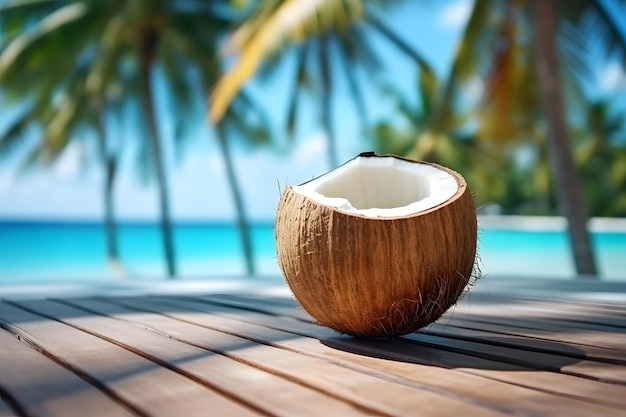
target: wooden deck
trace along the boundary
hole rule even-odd
[[[176,291],[176,287],[152,292],[148,286],[129,295],[121,291],[98,291],[82,296],[48,294],[48,298],[5,292],[0,303],[0,416],[253,416],[482,416],[626,416],[626,284],[576,281],[500,280],[488,279],[434,325],[413,334],[390,341],[365,341],[343,336],[314,324],[285,291],[262,292],[263,285],[218,291]]]

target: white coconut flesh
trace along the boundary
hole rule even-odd
[[[295,191],[320,204],[336,208],[339,210],[369,217],[397,217],[411,215],[440,205],[455,195],[459,188],[457,180],[449,172],[432,165],[409,161],[390,156],[360,156],[322,176],[301,185],[293,187]]]

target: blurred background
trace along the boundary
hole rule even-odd
[[[366,150],[437,162],[462,173],[473,190],[480,214],[479,248],[483,273],[526,277],[626,279],[626,1],[614,0],[265,0],[0,0],[0,283],[62,280],[198,278],[238,276],[280,277],[273,240],[274,211],[282,188],[314,178]]]

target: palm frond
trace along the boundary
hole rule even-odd
[[[34,117],[34,111],[32,108],[25,111],[10,124],[0,135],[0,157],[12,154],[19,146],[24,139],[26,131],[30,127]]]
[[[7,92],[22,89],[24,95],[35,94],[42,84],[60,84],[67,75],[73,72],[74,68],[90,58],[88,53],[94,50],[92,42],[94,34],[98,32],[102,23],[101,14],[103,10],[94,6],[93,8],[60,9],[54,13],[67,12],[57,19],[44,19],[48,24],[37,25],[36,30],[25,32],[11,41],[0,55],[0,83]],[[75,34],[81,32],[81,37]]]
[[[493,29],[497,24],[494,20],[498,17],[499,7],[498,0],[475,0],[473,8],[456,48],[451,68],[438,101],[433,119],[433,125],[445,125],[445,121],[453,111],[455,93],[458,86],[463,85],[466,81],[480,72],[481,59],[485,56],[485,52],[491,45],[494,35],[493,30],[489,31],[485,30],[486,26]]]
[[[32,23],[39,20],[49,14],[54,10],[62,6],[62,2],[58,0],[10,0],[0,4],[0,41],[4,41],[12,39],[18,33],[23,30],[25,24]]]
[[[18,61],[20,56],[31,46],[38,40],[45,39],[47,35],[54,32],[67,25],[77,21],[83,18],[88,10],[87,6],[82,3],[74,3],[57,10],[44,18],[35,28],[34,30],[25,32],[18,37],[13,39],[2,52],[0,56],[0,79],[6,77],[7,70],[11,67],[12,64]]]
[[[251,122],[243,124],[252,126],[254,127],[250,130],[256,134],[253,134],[255,145],[263,144],[267,144],[271,141],[270,128],[271,124],[267,114],[257,101],[255,101],[245,90],[241,90],[236,99],[236,100],[240,105],[242,109],[240,111],[249,116]]]
[[[38,165],[41,161],[45,159],[43,156],[42,148],[37,146],[33,146],[27,151],[26,155],[22,160],[19,165],[17,169],[18,173],[23,173],[28,171]]]
[[[331,27],[342,27],[358,17],[361,12],[360,1],[352,0],[286,0],[268,2],[262,5],[256,15],[252,17],[250,24],[245,24],[233,35],[228,43],[228,50],[238,52],[238,59],[233,66],[218,82],[211,96],[210,119],[216,121],[221,118],[229,103],[243,85],[254,73],[260,65],[264,57],[285,41],[297,41],[308,35],[318,34]],[[345,17],[350,13],[350,18]]]
[[[85,79],[85,88],[88,93],[105,96],[107,94],[107,90],[116,80],[119,62],[122,60],[124,49],[123,43],[124,29],[124,23],[120,16],[112,16],[103,27],[103,32],[100,41],[98,52],[89,65],[89,69]]]
[[[562,74],[563,89],[566,100],[565,103],[571,111],[579,114],[585,111],[586,104],[588,99],[584,90],[585,81],[591,79],[593,72],[590,66],[590,58],[588,44],[587,40],[583,38],[582,34],[565,21],[561,26],[561,30],[558,39],[560,47],[558,51],[559,55],[559,60],[563,69]]]
[[[364,96],[361,85],[358,81],[358,75],[357,68],[350,63],[357,61],[358,49],[353,46],[359,43],[360,39],[354,37],[354,32],[351,32],[351,36],[340,36],[338,46],[340,50],[339,57],[348,86],[351,98],[357,110],[357,114],[362,126],[366,126],[368,121],[368,113]]]
[[[614,15],[608,10],[604,2],[600,0],[592,0],[590,3],[590,10],[593,14],[596,21],[595,24],[597,35],[602,39],[605,50],[609,53],[617,57],[622,63],[626,67],[626,32],[623,26],[623,22],[618,21]]]
[[[389,41],[409,57],[413,59],[420,67],[423,71],[434,72],[430,64],[425,58],[398,35],[394,32],[381,20],[369,12],[366,16],[366,21]]]
[[[376,124],[373,134],[374,138],[374,146],[378,152],[386,154],[407,155],[415,143],[415,132],[410,129],[399,129],[387,121],[383,121]]]
[[[439,81],[434,72],[430,71],[425,71],[420,69],[419,73],[418,92],[418,97],[420,98],[422,107],[422,113],[429,119],[431,118],[434,112],[437,96],[440,90]]]
[[[294,138],[296,126],[296,121],[298,113],[299,94],[302,88],[307,82],[308,75],[306,67],[308,54],[311,44],[310,42],[306,42],[301,48],[298,53],[295,75],[295,82],[293,83],[291,92],[288,100],[287,115],[287,120],[286,124],[287,128],[287,136],[290,141]]]
[[[332,72],[331,66],[332,40],[331,36],[326,35],[321,37],[318,47],[318,58],[320,66],[321,90],[320,110],[321,114],[321,120],[322,126],[327,136],[327,153],[331,168],[338,166],[336,150],[336,139],[333,124],[332,99],[333,85],[331,74]]]
[[[215,125],[216,130],[224,135],[219,138],[219,140],[226,140],[230,137],[238,137],[244,139],[239,142],[246,147],[254,147],[268,144],[271,140],[268,121],[265,114],[259,107],[257,103],[243,90],[232,102],[221,121]]]
[[[216,58],[215,47],[212,37],[206,37],[203,35],[196,36],[186,28],[176,25],[165,28],[164,35],[165,44],[163,49],[171,48],[184,54],[186,59],[182,61],[191,62],[197,67],[206,83],[205,88],[208,88],[215,83],[219,75],[219,62]]]
[[[48,10],[51,5],[57,5],[63,1],[60,0],[8,0],[0,5],[0,11],[4,14],[17,11],[23,11],[24,9],[28,12],[31,12],[33,9],[38,10],[38,8],[44,6]]]
[[[198,93],[197,95],[198,83],[200,86],[200,90],[204,92],[204,87],[199,79],[198,74],[194,72],[195,68],[189,66],[187,62],[176,49],[170,48],[161,48],[160,61],[164,76],[168,81],[168,99],[170,110],[170,114],[174,115],[173,119],[176,143],[180,143],[186,137],[193,120],[197,120],[200,113],[198,107]],[[196,78],[196,84],[192,85],[194,78]]]

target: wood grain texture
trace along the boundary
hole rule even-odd
[[[592,325],[596,330],[591,330],[584,323],[577,325],[573,322],[553,321],[543,310],[543,304],[527,303],[523,304],[525,314],[531,314],[538,319],[530,321],[520,316],[519,306],[499,303],[495,306],[476,303],[463,300],[434,324],[422,330],[423,333],[490,343],[512,347],[517,349],[559,354],[584,359],[591,359],[596,361],[622,364],[626,363],[626,345],[623,329],[614,327]],[[284,299],[275,303],[265,302],[261,299],[247,298],[226,295],[218,297],[214,296],[202,297],[212,303],[234,306],[273,315],[291,317],[311,322],[312,318],[296,304],[294,300]],[[577,311],[576,316],[580,321],[587,317],[583,312]],[[570,318],[567,311],[560,311],[563,318]]]
[[[318,358],[278,347],[277,343],[300,338],[293,334],[287,333],[277,334],[266,328],[260,329],[265,338],[252,344],[254,338],[235,335],[245,323],[239,322],[230,322],[225,326],[220,317],[213,315],[173,306],[166,306],[152,301],[132,299],[126,302],[117,298],[116,303],[121,303],[128,307],[157,313],[139,317],[135,314],[129,317],[142,323],[159,329],[178,339],[216,351],[220,351],[235,359],[307,386],[331,396],[356,404],[375,413],[400,416],[405,415],[446,415],[462,411],[486,416],[503,415],[501,412],[464,401],[452,393],[446,393],[416,384],[410,385],[380,377],[378,373],[365,372],[338,365],[324,358]],[[228,350],[230,346],[244,343],[244,348]],[[203,326],[203,332],[198,332],[198,325]]]
[[[472,321],[455,319],[443,324],[435,324],[422,332],[429,334],[471,341],[488,343],[511,348],[555,354],[573,358],[586,359],[602,362],[613,363],[622,365],[626,364],[626,351],[622,350],[586,345],[580,343],[575,333],[565,336],[561,333],[535,329],[531,330],[509,326],[497,325]],[[605,338],[612,337],[604,334]]]
[[[286,416],[442,416],[457,415],[476,416],[581,417],[594,416],[623,417],[626,406],[626,392],[622,321],[626,311],[618,293],[610,296],[611,302],[595,303],[583,290],[588,286],[601,295],[604,285],[571,285],[580,293],[574,301],[572,293],[541,292],[541,285],[524,287],[532,296],[516,297],[516,290],[499,284],[493,294],[480,292],[460,302],[455,310],[430,327],[393,340],[367,340],[344,336],[318,324],[289,297],[248,294],[161,295],[126,297],[0,301],[0,416],[104,416],[115,415],[160,416],[181,415]]]
[[[20,301],[21,306],[28,308],[31,312],[0,302],[0,320],[10,323],[10,330],[62,363],[117,399],[138,414],[154,416],[171,416],[175,414],[205,416],[209,410],[217,415],[251,416],[260,414],[217,393],[198,383],[114,344],[88,333],[57,321],[45,318],[45,316],[60,320],[83,316],[84,312],[70,311],[66,307],[52,301]],[[179,360],[192,360],[184,357]],[[139,338],[142,332],[137,331]]]
[[[540,370],[545,370],[564,373],[607,382],[626,384],[626,368],[619,365],[587,360],[573,360],[569,357],[541,352],[522,350],[480,342],[455,339],[421,333],[415,333],[405,336],[407,340],[445,350],[479,356],[488,359],[497,360]]]
[[[626,329],[626,303],[622,305],[616,305],[609,307],[596,304],[590,304],[558,299],[558,295],[551,299],[535,300],[531,298],[494,295],[474,294],[461,305],[464,309],[476,304],[487,306],[497,304],[510,306],[519,313],[519,307],[522,308],[523,316],[531,318],[538,318],[546,320],[559,320],[576,323],[578,327],[584,327],[586,323],[593,324],[609,325]],[[507,317],[515,317],[515,311],[506,310],[502,313]]]
[[[147,356],[170,368],[225,392],[229,396],[271,415],[288,417],[296,415],[305,416],[333,415],[350,416],[362,415],[364,410],[293,382],[244,363],[232,359],[225,355],[167,337],[157,332],[159,328],[153,325],[163,322],[171,323],[172,319],[152,314],[143,314],[99,300],[68,300],[67,304],[98,314],[99,316],[68,320],[71,324],[110,339],[142,355]],[[255,345],[242,339],[238,344],[225,348],[234,351],[245,349],[247,345]],[[137,333],[141,331],[139,323],[150,323],[149,329],[144,329],[139,338]],[[190,329],[202,334],[203,328],[188,326]],[[180,358],[194,358],[198,359],[180,361]],[[184,326],[184,322],[174,324]]]
[[[426,345],[412,344],[411,347],[405,346],[402,338],[388,344],[377,343],[370,346],[362,342],[350,342],[351,348],[358,352],[357,346],[364,347],[364,354],[402,361],[398,366],[399,373],[406,369],[404,361],[450,369],[528,388],[570,397],[579,398],[586,401],[612,405],[621,408],[626,407],[626,399],[623,395],[625,389],[619,385],[608,384],[568,375],[551,372],[539,372],[532,368],[482,357],[480,352],[459,353]],[[236,306],[231,307],[229,317],[243,320],[308,336],[332,341],[334,346],[339,341],[346,343],[344,339],[339,338],[327,329],[287,316],[276,316],[267,313],[277,307],[267,302],[266,314],[259,313],[263,304],[262,300],[251,300],[250,308],[244,317],[239,312],[250,300],[239,297],[203,297],[203,301],[210,300],[220,303],[213,306],[204,304],[192,303],[197,308],[223,308],[233,300],[237,300]],[[567,358],[560,359],[566,363],[577,363],[577,359]],[[280,309],[285,315],[287,310]],[[463,380],[461,376],[454,377]],[[470,385],[477,384],[473,381]]]
[[[577,343],[619,350],[626,350],[626,343],[625,328],[621,325],[624,321],[623,317],[613,314],[595,314],[578,310],[554,308],[547,309],[542,304],[530,303],[523,304],[500,302],[498,303],[461,303],[451,312],[442,317],[441,323],[456,319],[469,319],[474,322],[498,324],[507,327],[549,331],[561,338],[574,336]],[[612,334],[611,338],[606,338],[607,334]]]
[[[596,331],[593,335],[584,327],[561,326],[559,331],[552,322],[545,319],[535,320],[535,328],[528,327],[526,320],[517,317],[499,318],[504,307],[500,305],[487,309],[479,304],[473,304],[470,309],[465,308],[468,302],[462,301],[455,308],[454,312],[446,314],[436,323],[420,331],[422,333],[504,346],[518,349],[549,353],[582,359],[590,359],[595,361],[620,364],[626,364],[626,348],[621,341],[624,336],[619,328],[605,327],[603,332]],[[298,308],[294,301],[287,299],[279,303],[268,303],[258,299],[229,296],[207,296],[202,299],[221,305],[241,308],[273,315],[291,317],[304,321],[312,322],[308,314]]]
[[[72,372],[59,365],[19,340],[12,334],[0,329],[0,389],[18,403],[26,414],[33,416],[57,416],[62,417],[103,416],[128,416],[133,415],[130,411]],[[0,416],[3,412],[9,415],[13,412],[6,403],[0,401]]]
[[[390,341],[367,342],[346,337],[338,337],[327,329],[287,318],[281,319],[248,311],[243,314],[238,310],[226,311],[187,301],[183,303],[170,299],[162,299],[165,304],[172,306],[173,316],[217,329],[233,332],[249,339],[261,341],[284,349],[330,361],[344,367],[406,385],[418,387],[504,412],[527,409],[552,415],[586,415],[592,411],[609,415],[619,415],[626,404],[623,399],[616,399],[615,392],[623,392],[622,388],[609,385],[605,394],[606,384],[555,374],[550,384],[544,382],[535,387],[534,376],[514,375],[525,372],[523,368],[428,348],[415,350],[409,344]],[[448,368],[457,360],[459,366],[482,368],[494,374],[505,372],[513,379],[519,379],[513,385],[501,381],[470,375],[466,372]],[[299,334],[308,333],[323,340],[324,345],[312,338],[294,337],[276,327],[284,327]],[[220,316],[211,316],[210,322],[204,315],[193,314],[185,316],[183,312],[195,309],[209,311]],[[555,384],[560,388],[548,392],[565,395],[561,397],[546,394],[544,388]],[[265,321],[270,328],[253,324],[257,320]],[[605,393],[599,397],[593,396],[595,392]],[[615,407],[611,411],[604,406]],[[588,403],[604,405],[599,407]],[[581,399],[572,401],[572,397]],[[581,385],[573,384],[580,381]]]

